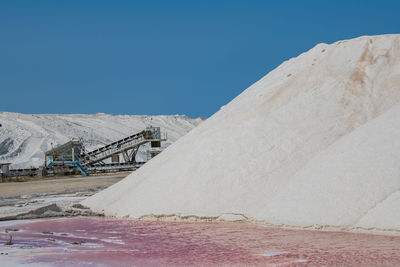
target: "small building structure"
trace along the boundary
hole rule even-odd
[[[45,152],[45,166],[54,165],[64,165],[70,162],[79,161],[81,155],[84,149],[84,147],[81,141],[75,140],[71,140],[71,141],[56,147],[50,150]]]
[[[11,163],[0,163],[0,176],[3,177],[7,177],[9,174],[9,165],[10,167]]]

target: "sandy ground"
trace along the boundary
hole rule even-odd
[[[127,176],[130,172],[123,172],[125,173],[112,174],[100,176],[76,177],[71,178],[69,177],[58,177],[53,179],[37,180],[36,181],[20,182],[0,183],[0,198],[12,197],[16,197],[36,193],[56,192],[67,191],[76,191],[88,188],[95,188],[100,187],[104,188],[109,186],[119,181],[123,178]]]
[[[122,173],[97,176],[81,177],[60,177],[48,179],[23,182],[0,183],[0,221],[8,220],[27,219],[70,216],[88,216],[97,215],[79,204],[82,200],[119,181],[127,176],[130,172]]]

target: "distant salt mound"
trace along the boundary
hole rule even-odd
[[[44,152],[51,149],[53,147],[67,142],[74,138],[81,138],[87,150],[92,150],[113,142],[140,131],[149,126],[158,126],[168,133],[168,141],[163,143],[163,147],[166,147],[172,143],[202,122],[201,118],[195,119],[191,119],[183,115],[156,116],[136,115],[116,115],[100,113],[94,114],[27,114],[4,112],[0,112],[0,122],[2,126],[0,129],[0,162],[8,162],[12,163],[12,168],[22,168],[37,167],[43,165],[44,159]],[[136,160],[141,161],[146,160],[146,153],[147,149],[146,145],[139,149]]]
[[[83,202],[87,206],[111,216],[137,218],[144,216],[188,216],[241,219],[245,218],[259,220],[275,224],[298,226],[336,226],[348,228],[357,227],[400,230],[400,90],[400,35],[384,35],[341,41],[330,45],[320,44],[309,51],[284,63],[242,93],[210,118],[127,178]]]

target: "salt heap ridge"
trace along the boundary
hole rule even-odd
[[[400,35],[383,35],[379,36],[367,36],[331,44],[319,44],[307,52],[285,62],[246,90],[206,121],[194,129],[155,158],[120,182],[84,201],[84,205],[110,216],[137,218],[152,215],[161,217],[170,215],[215,218],[234,218],[241,217],[275,224],[305,227],[318,225],[346,228],[387,229],[400,231],[400,114]]]

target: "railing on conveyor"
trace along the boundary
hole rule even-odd
[[[96,163],[104,160],[116,154],[120,154],[121,153],[149,142],[160,141],[166,141],[166,134],[161,134],[159,128],[153,128],[151,127],[138,133],[117,141],[97,149],[90,152],[85,153],[81,155],[79,161],[82,166],[90,166]]]

